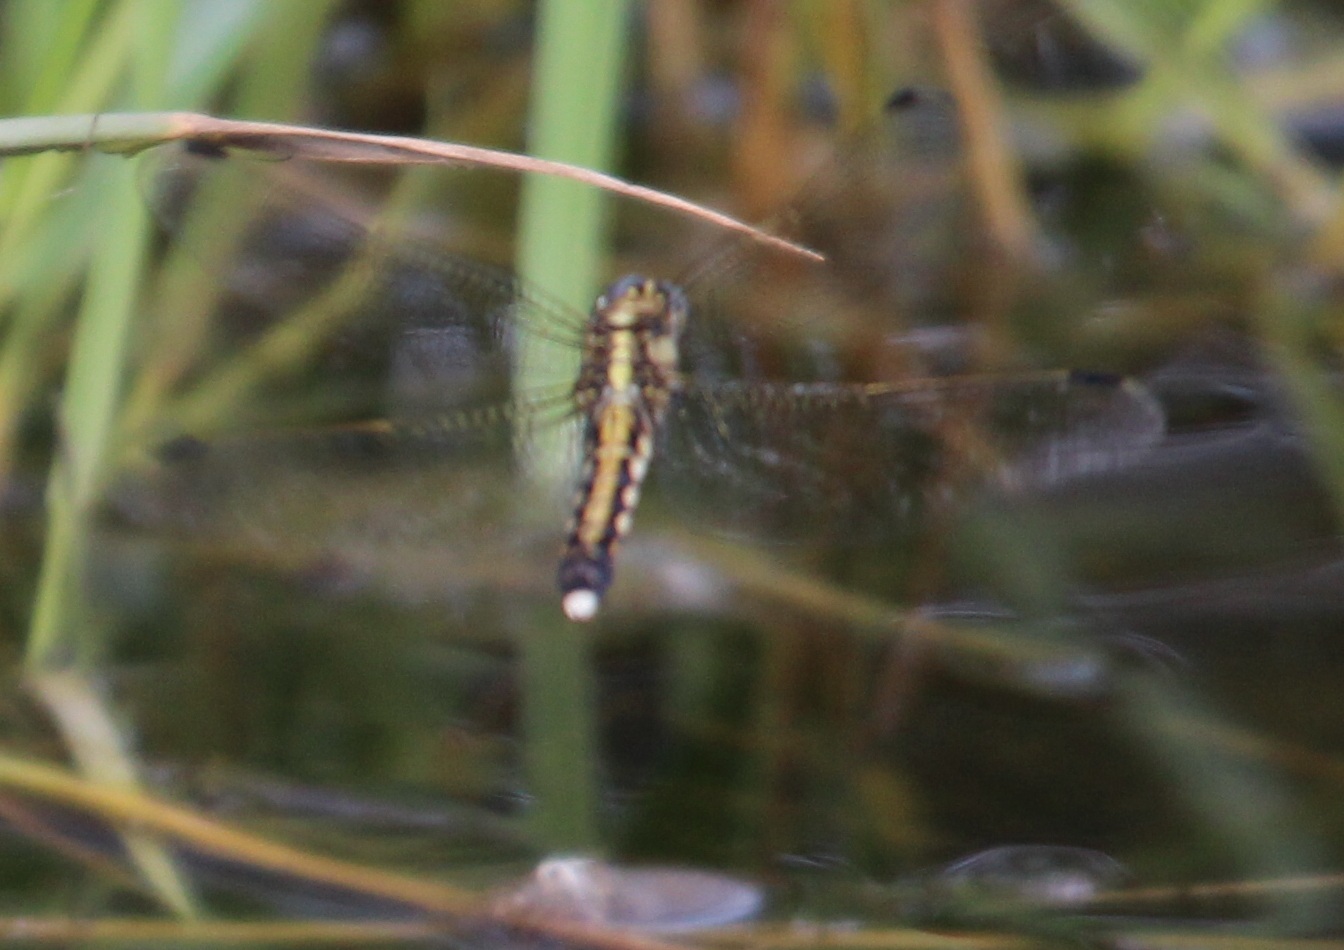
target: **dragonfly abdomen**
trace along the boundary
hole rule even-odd
[[[593,618],[612,579],[614,549],[629,530],[653,452],[655,435],[679,380],[677,372],[678,344],[687,311],[683,294],[671,285],[632,276],[617,281],[598,300],[589,323],[583,362],[575,389],[575,402],[584,414],[584,466],[558,576],[564,612],[570,620],[583,621]]]
[[[593,616],[612,579],[614,549],[631,528],[639,494],[652,455],[654,420],[648,413],[627,402],[608,404],[585,427],[585,448],[587,459],[575,506],[575,513],[560,565],[558,577],[564,611],[571,620],[588,620]]]

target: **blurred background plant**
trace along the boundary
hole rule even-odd
[[[219,314],[241,238],[207,214],[156,228],[150,163],[82,152],[8,157],[0,174],[0,466],[5,476],[0,593],[10,663],[0,770],[6,911],[52,941],[115,936],[78,921],[121,920],[121,940],[221,939],[221,922],[299,918],[312,928],[257,930],[256,940],[425,940],[437,930],[358,930],[415,909],[457,915],[556,850],[730,871],[765,888],[773,918],[846,925],[842,932],[762,925],[716,941],[921,943],[923,926],[1007,942],[1123,936],[1142,945],[1339,935],[1343,854],[1339,509],[1344,469],[1338,378],[1344,223],[1338,184],[1344,21],[1331,3],[1170,0],[529,3],[10,0],[2,7],[0,90],[8,116],[179,109],[512,147],[599,167],[761,220],[871,126],[891,91],[911,85],[949,89],[962,119],[952,185],[930,173],[906,197],[931,228],[971,228],[976,254],[946,261],[934,237],[890,276],[899,299],[938,306],[892,319],[853,301],[812,325],[811,356],[886,374],[950,333],[987,368],[1067,366],[1133,374],[1161,400],[1169,434],[1144,463],[1022,497],[978,500],[968,513],[901,536],[881,562],[865,561],[833,535],[786,548],[703,539],[672,510],[645,512],[607,616],[591,631],[560,623],[549,561],[560,526],[513,545],[487,516],[467,531],[329,529],[385,483],[338,484],[331,473],[257,482],[230,500],[284,539],[245,530],[182,542],[107,524],[106,499],[147,454],[193,456],[196,437],[255,427],[279,406],[322,407],[332,385],[364,383],[360,356],[324,349],[319,306]],[[601,279],[636,268],[673,277],[701,257],[705,235],[652,210],[495,172],[407,174],[388,198],[476,259],[515,264],[529,281],[582,312]],[[480,472],[426,487],[426,504],[468,509],[485,490]],[[260,250],[247,263],[256,287],[291,287],[290,254]],[[556,353],[522,354],[521,386],[564,380]],[[744,320],[767,325],[779,299],[754,286]],[[837,229],[870,213],[861,197],[836,208]],[[211,817],[254,837],[228,838]]]

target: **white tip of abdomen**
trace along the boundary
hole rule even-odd
[[[600,597],[594,590],[580,588],[570,591],[562,597],[562,609],[568,619],[574,622],[587,622],[594,618],[600,604]]]

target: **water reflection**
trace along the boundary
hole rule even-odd
[[[1103,893],[1121,885],[1129,876],[1123,864],[1098,850],[1063,845],[1006,845],[979,851],[932,870],[916,873],[897,882],[895,889],[901,913],[910,919],[954,916],[964,918],[984,915],[1083,908]]]
[[[1121,882],[1127,874],[1122,864],[1104,853],[1086,848],[1054,845],[1012,845],[988,849],[949,863],[938,874],[934,883],[939,892],[961,899],[1011,900],[1054,907],[1083,904],[1095,898],[1100,892]]]
[[[721,874],[680,868],[660,867],[628,868],[583,857],[570,856],[545,859],[521,884],[501,890],[492,905],[496,912],[576,921],[590,924],[662,933],[686,932],[727,925],[752,918],[761,911],[765,898],[761,886]]]

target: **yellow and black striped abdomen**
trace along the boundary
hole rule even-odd
[[[585,466],[576,501],[575,512],[562,557],[558,576],[566,615],[573,620],[591,619],[612,580],[614,550],[621,539],[629,532],[640,491],[652,453],[654,420],[640,407],[626,403],[608,404],[585,423]]]
[[[614,284],[599,300],[590,321],[584,362],[575,390],[576,403],[584,413],[584,465],[558,575],[564,612],[572,620],[591,620],[612,580],[614,549],[629,530],[652,455],[655,437],[678,380],[676,366],[679,336],[687,313],[682,292],[666,284],[629,276]]]

